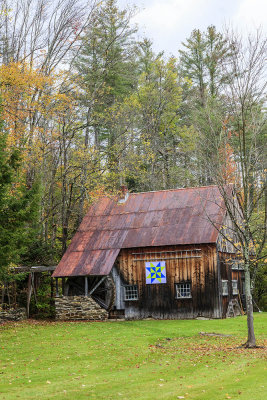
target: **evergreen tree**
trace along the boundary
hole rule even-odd
[[[76,72],[76,80],[80,89],[79,96],[80,114],[83,121],[84,131],[84,148],[85,152],[94,146],[99,171],[103,170],[110,175],[109,184],[114,183],[117,179],[120,168],[118,157],[117,140],[121,140],[117,135],[119,130],[112,124],[112,114],[114,110],[135,88],[137,77],[136,54],[137,48],[135,36],[136,29],[130,26],[130,21],[133,15],[133,11],[119,9],[116,0],[105,0],[93,13],[89,27],[83,34],[81,49],[75,64]],[[82,167],[81,192],[79,204],[78,223],[81,223],[86,195],[85,183],[88,178],[88,167],[85,162]]]
[[[35,230],[34,226],[36,222],[38,207],[38,187],[35,185],[29,189],[22,181],[19,168],[20,164],[20,157],[19,150],[15,148],[10,151],[7,150],[7,134],[3,128],[3,122],[1,122],[0,129],[1,129],[0,140],[0,279],[3,280],[7,276],[10,265],[19,263],[23,254],[27,253],[28,246],[33,242]]]
[[[133,13],[126,10],[119,10],[115,0],[107,0],[94,12],[91,24],[82,39],[82,47],[76,63],[76,67],[79,78],[79,84],[82,90],[81,102],[85,110],[85,116],[87,128],[86,144],[89,140],[88,133],[93,133],[95,146],[99,148],[100,146],[109,147],[113,145],[115,140],[114,133],[105,118],[110,109],[115,103],[120,101],[133,90],[136,82],[136,63],[135,59],[136,49],[136,45],[134,35],[137,29],[130,27],[130,21]]]
[[[137,90],[126,100],[128,113],[122,117],[117,125],[121,125],[122,121],[127,121],[133,113],[132,120],[133,126],[129,128],[125,127],[128,132],[133,132],[135,144],[131,151],[143,156],[143,162],[140,170],[141,174],[135,173],[135,190],[146,190],[165,189],[184,186],[194,182],[189,170],[190,165],[188,155],[194,149],[195,141],[195,132],[190,128],[184,126],[181,122],[179,113],[182,100],[182,90],[176,62],[177,60],[173,57],[165,61],[162,54],[153,54],[150,42],[144,42],[141,48],[140,61],[140,66],[143,71],[139,77]],[[128,159],[132,158],[128,152],[122,163],[127,165]],[[131,177],[131,185],[134,184]]]
[[[218,96],[221,85],[227,80],[228,74],[226,74],[223,66],[229,58],[231,53],[229,43],[220,32],[217,32],[215,26],[210,26],[208,27],[206,32],[202,32],[198,29],[192,31],[191,36],[183,43],[184,50],[179,50],[180,56],[180,68],[183,74],[192,80],[192,87],[195,99],[199,106],[203,107],[204,106],[209,95],[213,97]]]
[[[179,67],[182,75],[191,80],[191,88],[186,88],[183,106],[183,117],[187,124],[197,126],[199,130],[199,141],[197,144],[197,154],[193,155],[197,164],[196,173],[200,185],[212,184],[212,172],[209,167],[209,159],[212,156],[203,144],[211,138],[213,134],[206,118],[206,109],[214,109],[224,112],[220,101],[223,94],[222,86],[229,80],[229,70],[223,67],[228,61],[231,54],[230,44],[222,34],[216,31],[215,26],[209,26],[206,32],[202,32],[198,29],[194,30],[183,45],[183,49],[179,51],[180,55],[180,63]],[[220,127],[218,127],[218,132],[220,131]]]

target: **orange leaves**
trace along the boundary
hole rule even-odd
[[[234,157],[234,153],[233,149],[229,143],[225,143],[219,150],[219,154],[221,162],[221,171],[222,177],[225,182],[229,184],[234,183],[236,183],[236,178],[237,166]],[[231,131],[229,131],[228,134],[228,138],[231,138]]]

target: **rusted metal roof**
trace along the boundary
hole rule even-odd
[[[139,193],[131,193],[125,203],[118,203],[117,199],[105,197],[100,199],[89,209],[71,243],[53,275],[54,277],[88,275],[105,275],[109,273],[121,248],[193,244],[216,243],[219,231],[213,226],[214,222],[220,226],[224,213],[223,201],[216,186],[205,187],[191,188]]]

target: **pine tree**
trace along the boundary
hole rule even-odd
[[[209,95],[213,97],[217,95],[221,86],[227,78],[223,64],[228,60],[231,53],[229,44],[220,32],[217,32],[215,26],[210,26],[208,27],[206,32],[202,32],[198,29],[193,30],[190,37],[183,44],[183,50],[179,50],[180,56],[180,68],[183,74],[192,80],[192,87],[195,92],[195,100],[200,106],[204,106]]]
[[[76,73],[76,81],[80,90],[78,97],[84,128],[84,152],[88,151],[90,146],[96,150],[97,160],[99,171],[104,170],[110,174],[118,176],[119,166],[116,146],[118,130],[113,125],[112,120],[113,108],[122,102],[127,95],[133,91],[137,81],[135,28],[130,26],[130,21],[133,15],[133,11],[119,9],[116,0],[105,0],[93,13],[89,27],[83,34],[80,53],[75,63]],[[85,163],[82,167],[81,192],[79,207],[78,223],[81,222],[86,194],[85,183],[88,177],[88,168]]]
[[[218,104],[222,95],[222,87],[229,78],[229,74],[223,66],[228,62],[231,53],[231,49],[229,43],[221,33],[216,31],[215,26],[209,26],[206,32],[202,32],[198,29],[194,30],[183,45],[183,49],[179,50],[180,56],[180,63],[179,67],[182,75],[191,80],[191,87],[184,92],[186,94],[183,111],[187,125],[202,126],[199,130],[199,141],[197,145],[197,152],[199,153],[194,156],[197,161],[196,173],[200,185],[212,184],[212,173],[209,169],[209,160],[211,155],[203,144],[208,140],[211,135],[210,128],[205,118],[205,114],[204,110],[209,108],[213,109],[218,108]]]
[[[114,133],[107,122],[105,116],[109,111],[115,102],[119,102],[134,89],[136,78],[135,51],[136,46],[134,36],[136,29],[129,26],[133,13],[126,10],[119,10],[115,0],[106,0],[94,13],[92,22],[82,38],[82,47],[76,64],[76,68],[79,76],[79,83],[82,91],[81,102],[85,110],[85,115],[87,130],[86,144],[88,141],[88,131],[93,132],[95,145],[99,148],[102,144],[105,147],[113,145],[115,140]]]
[[[36,185],[29,188],[24,184],[20,169],[20,155],[19,150],[15,148],[9,151],[7,149],[7,134],[4,130],[3,126],[3,122],[0,122],[0,128],[1,132],[0,139],[0,279],[3,281],[8,274],[9,268],[12,264],[18,264],[21,260],[21,256],[26,253],[29,245],[34,240],[35,226],[38,210],[38,186]]]
[[[132,107],[129,107],[130,112],[135,109],[136,113],[133,132],[139,135],[139,153],[147,153],[147,159],[143,166],[147,172],[142,184],[141,190],[164,189],[176,187],[181,187],[191,182],[192,176],[190,176],[189,165],[185,165],[185,160],[189,152],[193,150],[195,142],[195,132],[181,124],[179,112],[182,100],[182,91],[177,66],[177,60],[173,57],[165,61],[162,54],[154,55],[151,49],[151,44],[145,43],[142,49],[141,56],[143,71],[139,78],[137,91],[131,97]]]

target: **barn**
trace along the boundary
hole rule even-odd
[[[234,235],[218,186],[209,186],[138,193],[129,193],[124,186],[121,195],[115,198],[106,196],[100,199],[90,208],[53,275],[56,279],[56,311],[58,319],[104,319],[112,317],[131,319],[153,318],[162,319],[177,319],[203,317],[208,318],[223,318],[234,310],[233,304],[239,307],[243,291],[243,275],[242,264],[237,258],[233,247],[224,239],[226,234]]]

